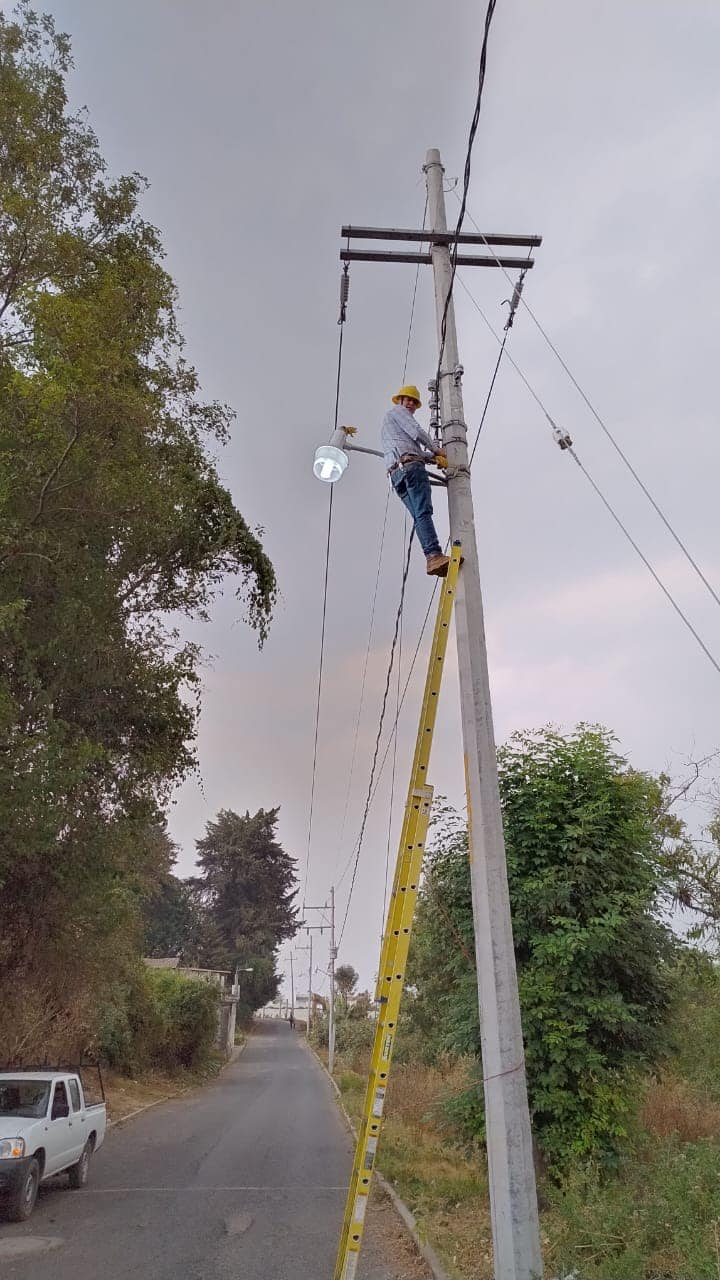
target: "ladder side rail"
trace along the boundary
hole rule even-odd
[[[376,995],[379,1007],[362,1119],[360,1124],[335,1270],[335,1280],[352,1280],[357,1268],[376,1152],[381,1126],[416,905],[433,793],[427,782],[427,773],[461,555],[460,544],[453,544],[450,563],[439,601],[413,761],[410,784],[382,947]]]

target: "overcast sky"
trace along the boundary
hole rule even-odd
[[[260,653],[230,591],[215,605],[212,624],[194,630],[208,654],[199,745],[202,779],[186,782],[169,819],[184,875],[192,870],[195,840],[218,809],[280,808],[280,838],[305,867],[328,494],[311,473],[312,454],[333,423],[341,223],[421,226],[425,195],[421,167],[428,147],[440,147],[449,184],[461,173],[474,98],[485,5],[475,0],[366,0],[366,4],[231,0],[60,0],[49,6],[74,45],[73,103],[86,105],[112,173],[140,170],[151,182],[144,213],[160,228],[180,294],[182,326],[206,396],[230,402],[238,412],[232,443],[218,460],[221,473],[247,520],[263,527],[282,593],[270,639]],[[712,582],[720,585],[718,537],[718,280],[720,8],[715,0],[544,0],[499,0],[492,34],[468,208],[484,230],[543,234],[525,296]],[[473,468],[497,739],[545,723],[601,722],[612,728],[636,767],[658,770],[718,747],[719,678],[566,454],[557,449],[538,408],[508,363],[504,364]],[[321,904],[350,858],[363,806],[400,584],[404,509],[391,497],[364,705],[344,833],[343,820],[386,494],[381,462],[356,455],[335,494],[325,665],[308,901]],[[636,488],[526,313],[519,313],[509,349],[715,654],[720,656],[720,613]],[[380,421],[402,372],[415,267],[352,265],[340,419],[359,428],[358,443],[376,448]],[[377,966],[388,835],[390,767],[370,816],[340,960],[356,965],[366,986]],[[470,433],[479,417],[498,348],[462,290],[457,290],[457,317]],[[464,804],[455,662],[447,672],[430,774],[437,790]],[[431,269],[422,268],[407,378],[424,388],[436,362]],[[418,707],[416,679],[400,724],[391,859],[404,802]],[[419,553],[413,563],[404,618],[403,674],[416,643],[430,590]],[[498,329],[509,287],[498,271],[469,270],[465,281]],[[327,965],[327,936],[317,937],[317,965]],[[444,536],[448,520],[440,494],[437,520]],[[349,879],[337,888],[342,920]]]

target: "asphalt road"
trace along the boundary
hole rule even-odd
[[[25,1224],[0,1224],[0,1275],[16,1280],[331,1280],[352,1155],[352,1144],[325,1076],[303,1041],[285,1023],[260,1022],[241,1057],[208,1087],[150,1110],[111,1131],[91,1165],[89,1186],[76,1192],[65,1189],[65,1177],[43,1185],[34,1216]],[[370,1238],[358,1273],[362,1280],[391,1280],[411,1273],[395,1266],[386,1239]]]

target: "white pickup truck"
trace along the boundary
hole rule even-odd
[[[30,1217],[36,1201],[40,1182],[64,1171],[68,1171],[71,1188],[79,1189],[87,1183],[90,1158],[104,1140],[106,1128],[106,1110],[104,1102],[87,1106],[81,1080],[78,1074],[41,1070],[0,1072],[0,1207],[11,1221],[23,1221]]]

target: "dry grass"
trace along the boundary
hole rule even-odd
[[[465,1092],[468,1088],[468,1066],[462,1061],[452,1061],[448,1059],[438,1066],[398,1065],[393,1068],[389,1084],[387,1106],[388,1113],[403,1120],[411,1126],[434,1131],[444,1127],[440,1109],[444,1101]]]
[[[720,1280],[720,1188],[718,1184],[720,1107],[689,1082],[669,1076],[649,1084],[643,1094],[636,1139],[614,1173],[581,1164],[570,1169],[567,1185],[547,1186],[548,1204],[541,1217],[542,1245],[549,1276],[577,1273],[584,1280]],[[454,1142],[441,1103],[468,1090],[468,1065],[447,1063],[437,1067],[396,1065],[392,1076],[378,1158],[380,1168],[412,1210],[423,1233],[442,1258],[448,1272],[459,1280],[493,1280],[490,1216],[484,1155]],[[336,1076],[347,1109],[357,1120],[362,1110],[367,1078],[340,1060]]]
[[[641,1125],[649,1132],[660,1137],[677,1136],[681,1142],[693,1142],[703,1139],[720,1139],[720,1104],[712,1100],[681,1078],[667,1076],[649,1085],[640,1113]]]
[[[106,1072],[104,1078],[108,1116],[110,1121],[119,1121],[140,1108],[181,1095],[190,1087],[187,1078],[166,1076],[159,1073],[148,1073],[137,1079],[131,1079],[112,1072]]]

